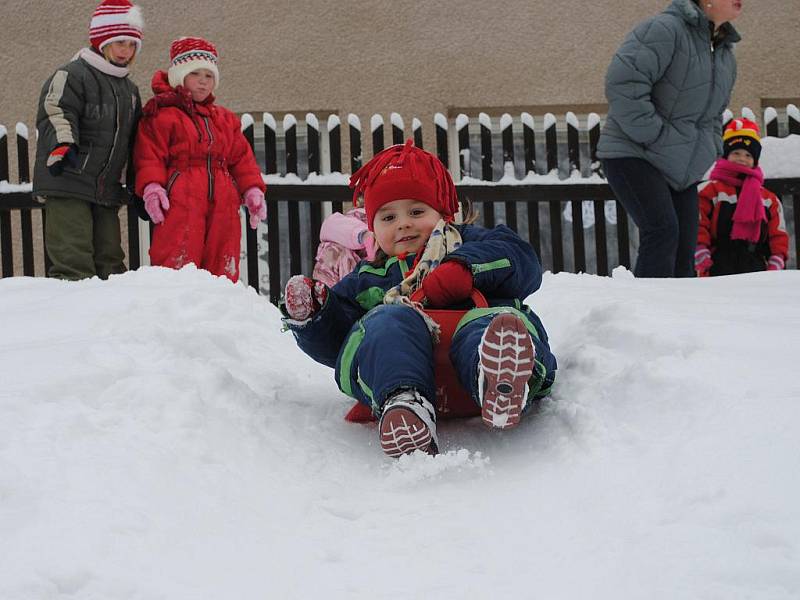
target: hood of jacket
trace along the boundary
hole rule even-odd
[[[700,29],[711,32],[712,24],[700,6],[692,0],[673,0],[672,4],[663,12],[677,16],[686,22],[691,26]],[[728,21],[720,26],[718,36],[722,43],[729,45],[739,42],[741,38],[736,29]]]
[[[159,70],[153,76],[150,86],[155,96],[147,102],[144,108],[144,115],[151,115],[161,107],[176,106],[191,115],[195,113],[204,114],[210,114],[214,108],[215,97],[212,93],[202,102],[194,102],[188,89],[181,86],[173,88],[169,83],[167,71]]]

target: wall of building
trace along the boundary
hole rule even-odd
[[[333,3],[314,0],[276,0],[266,3],[249,0],[196,0],[187,3],[140,0],[146,19],[144,46],[132,73],[147,98],[153,70],[166,67],[170,40],[182,35],[203,35],[217,43],[221,53],[220,102],[236,111],[305,113],[309,111],[355,113],[367,120],[372,113],[400,112],[409,127],[412,116],[429,122],[435,112],[524,110],[543,112],[540,108],[604,104],[603,79],[609,59],[627,31],[637,22],[667,7],[667,0],[608,0],[599,3],[582,0],[508,0],[498,4],[475,0],[427,2],[416,0],[364,0]],[[42,82],[88,40],[88,23],[96,1],[5,0],[0,48],[0,122],[11,127],[18,120],[33,125],[36,103]],[[760,108],[761,98],[797,98],[800,94],[800,78],[797,74],[796,36],[800,26],[800,2],[780,0],[745,1],[744,14],[735,24],[744,38],[737,50],[740,74],[731,105]]]

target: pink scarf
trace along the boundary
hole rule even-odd
[[[725,159],[718,159],[711,173],[710,178],[741,189],[738,194],[737,205],[733,217],[733,226],[731,232],[731,239],[738,239],[745,240],[755,243],[760,239],[761,229],[761,223],[766,220],[766,213],[761,196],[761,190],[764,178],[763,173],[760,167],[748,168]]]

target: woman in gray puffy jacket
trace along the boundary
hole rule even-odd
[[[599,141],[598,150],[609,185],[639,228],[640,245],[634,273],[638,277],[688,277],[694,275],[693,257],[698,227],[698,199],[696,185],[721,152],[722,114],[728,104],[736,76],[736,64],[732,45],[741,38],[730,24],[741,12],[743,0],[674,0],[664,12],[643,22],[630,32],[614,56],[606,74],[606,94],[609,104],[608,116]]]

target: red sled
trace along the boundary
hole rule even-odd
[[[477,416],[481,414],[481,409],[471,397],[469,391],[462,386],[449,359],[449,354],[452,338],[459,322],[470,309],[425,309],[425,313],[440,325],[439,341],[434,347],[434,367],[436,391],[435,407],[438,419],[461,418]],[[344,418],[352,422],[370,422],[375,420],[369,407],[357,401]],[[471,293],[471,298],[476,308],[485,308],[489,305],[482,293],[474,288]],[[424,297],[419,288],[410,298],[415,301],[421,301]]]

